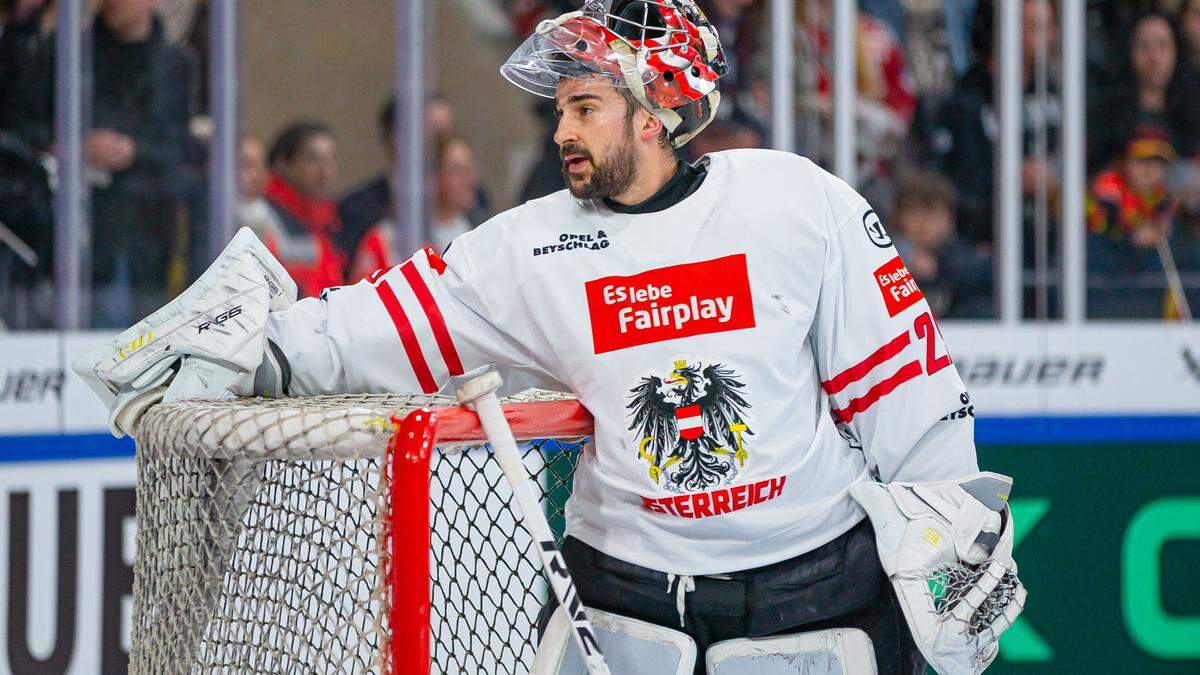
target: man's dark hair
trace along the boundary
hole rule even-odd
[[[903,172],[898,178],[894,211],[899,212],[905,209],[943,207],[952,212],[956,206],[956,195],[954,186],[948,178],[936,172],[926,170],[912,169]]]
[[[397,101],[393,94],[385,103],[379,112],[378,123],[380,131],[385,139],[391,136],[395,129],[395,122]],[[441,93],[434,93],[429,98],[426,104],[427,105],[437,102],[444,102],[448,103],[448,99]]]
[[[627,87],[616,87],[616,89],[626,103],[626,118],[627,122],[632,119],[635,112],[643,107],[641,104]],[[665,126],[661,129],[658,139],[659,145],[666,150],[673,156],[675,156],[675,149],[670,141],[669,134]]]
[[[293,160],[307,141],[313,137],[322,135],[332,137],[333,133],[330,127],[322,122],[309,120],[292,122],[276,136],[268,155],[268,164],[274,166],[278,161],[289,162]]]

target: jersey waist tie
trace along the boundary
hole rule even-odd
[[[696,590],[694,577],[689,575],[677,575],[668,573],[667,578],[667,593],[671,594],[673,585],[676,598],[676,607],[679,614],[681,628],[684,627],[685,620],[686,598],[686,593]]]

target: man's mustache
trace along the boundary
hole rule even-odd
[[[568,155],[577,154],[591,162],[592,158],[590,154],[583,146],[577,145],[565,145],[560,147],[560,160],[564,160]]]

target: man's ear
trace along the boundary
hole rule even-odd
[[[637,134],[639,139],[644,141],[656,139],[660,134],[664,128],[664,124],[659,118],[643,108],[640,108],[637,112],[641,119],[637,127],[638,131]]]

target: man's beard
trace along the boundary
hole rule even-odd
[[[569,144],[560,147],[560,156],[572,154],[583,154],[593,166],[590,180],[581,184],[572,183],[565,162],[562,166],[562,175],[572,195],[579,199],[594,199],[611,198],[627,191],[635,179],[637,166],[635,146],[632,137],[632,130],[609,148],[608,157],[603,163],[597,163],[593,158],[581,145]]]

